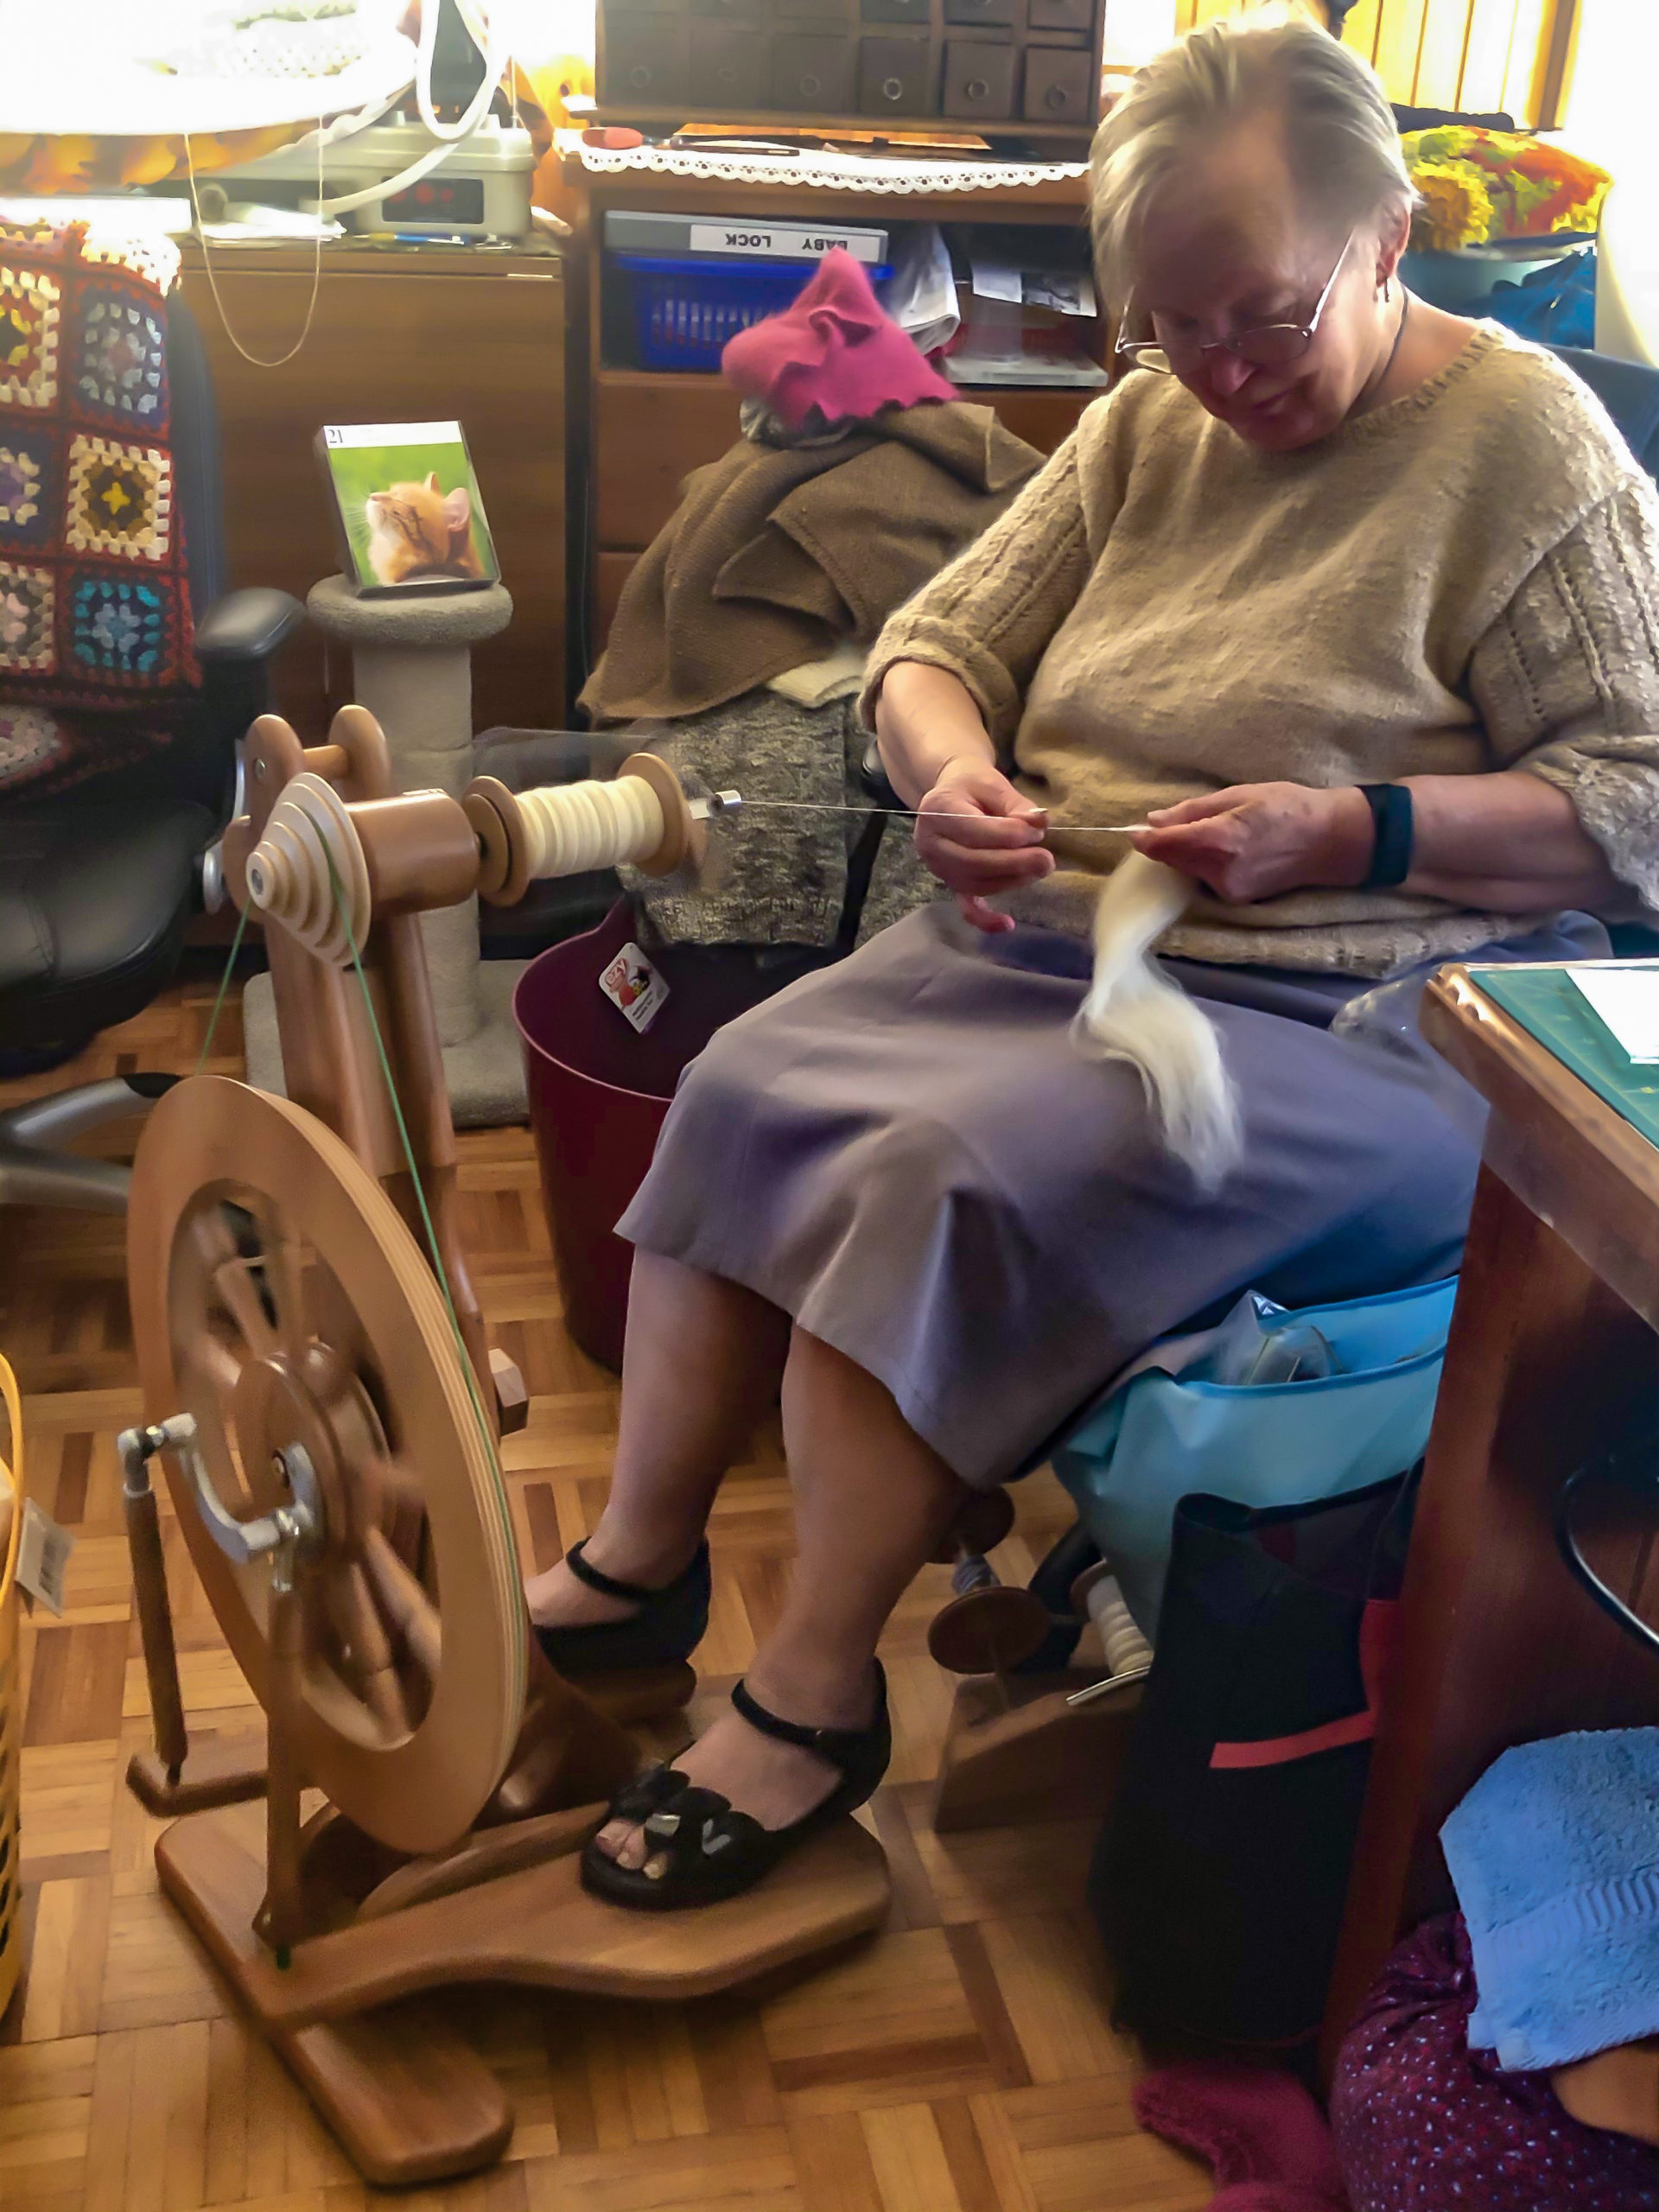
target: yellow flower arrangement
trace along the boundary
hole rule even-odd
[[[1465,161],[1418,162],[1412,168],[1412,180],[1423,202],[1413,226],[1413,245],[1419,250],[1445,251],[1482,242],[1490,235],[1494,213],[1491,198],[1479,170]]]

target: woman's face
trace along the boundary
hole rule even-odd
[[[1151,315],[1154,334],[1170,355],[1173,372],[1211,413],[1246,440],[1270,451],[1288,451],[1316,442],[1338,427],[1377,370],[1393,334],[1392,315],[1377,299],[1381,271],[1392,269],[1398,248],[1379,248],[1375,226],[1363,224],[1351,236],[1300,207],[1276,143],[1261,131],[1241,135],[1216,150],[1155,203],[1143,230],[1133,307],[1137,325]],[[1214,343],[1266,323],[1309,324],[1334,269],[1335,276],[1312,343],[1298,359],[1279,366],[1256,366]]]

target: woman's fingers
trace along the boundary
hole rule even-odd
[[[1039,849],[1036,851],[996,855],[963,853],[926,861],[931,869],[953,890],[989,895],[1041,879],[1053,869],[1052,855]]]
[[[916,817],[917,836],[933,836],[966,846],[1012,849],[1039,846],[1046,827],[1046,817],[1038,812],[988,813],[979,810],[937,803],[933,793],[924,800]]]
[[[957,905],[963,917],[972,926],[986,934],[1007,933],[1016,926],[1014,916],[988,906],[982,898],[958,893]]]
[[[1154,829],[1161,830],[1206,820],[1236,810],[1262,787],[1236,786],[1179,803],[1172,806],[1148,810],[1147,819]]]

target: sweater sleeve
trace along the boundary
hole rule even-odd
[[[1470,667],[1471,689],[1495,753],[1503,767],[1522,767],[1563,790],[1612,871],[1649,910],[1659,910],[1659,505],[1647,483],[1627,482],[1599,504],[1532,569],[1503,612],[1476,645]]]
[[[977,703],[995,742],[1007,744],[1018,727],[1025,691],[1048,645],[1080,594],[1091,565],[1078,465],[1078,435],[1074,432],[995,524],[891,616],[875,641],[867,668],[861,711],[867,727],[874,727],[874,703],[887,670],[900,660],[919,660],[959,677]]]

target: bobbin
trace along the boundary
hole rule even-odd
[[[953,1566],[953,1596],[930,1624],[927,1640],[931,1656],[947,1671],[961,1675],[998,1674],[1031,1656],[1046,1639],[1052,1625],[1046,1608],[1033,1591],[1001,1583],[984,1555],[1009,1534],[1014,1517],[1012,1502],[1002,1490],[973,1495],[964,1503],[934,1560]]]
[[[1076,1704],[1143,1681],[1151,1669],[1154,1651],[1130,1613],[1114,1569],[1107,1560],[1092,1564],[1073,1580],[1069,1596],[1073,1613],[1096,1624],[1109,1671],[1102,1681],[1074,1694],[1068,1701]]]
[[[512,792],[495,777],[475,778],[461,801],[480,846],[479,895],[494,905],[513,905],[522,899],[533,876],[532,849],[519,795]],[[650,855],[627,856],[628,863],[650,876],[664,876],[684,864],[700,868],[706,851],[707,823],[699,818],[672,767],[654,754],[636,752],[623,760],[615,780],[633,777],[648,785],[660,805],[664,827],[662,841]],[[580,785],[543,787],[551,796],[582,789]]]

